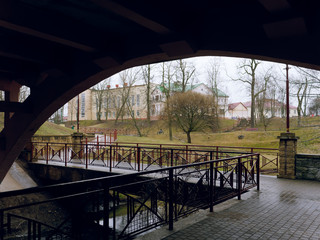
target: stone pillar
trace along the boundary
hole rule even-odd
[[[277,137],[280,139],[279,148],[279,172],[278,177],[281,178],[295,179],[295,157],[297,150],[297,143],[298,137],[295,136],[295,133],[281,133],[281,135]]]

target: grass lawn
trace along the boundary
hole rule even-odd
[[[68,135],[72,134],[75,130],[72,130],[72,129],[49,122],[46,121],[37,131],[35,135]]]
[[[267,131],[264,131],[264,127],[260,124],[257,124],[258,131],[246,131],[246,127],[238,128],[236,120],[224,119],[220,119],[220,132],[213,132],[209,130],[201,132],[195,132],[191,133],[192,140],[192,144],[201,145],[228,146],[255,147],[278,148],[279,144],[277,137],[282,132],[286,132],[286,123],[284,118],[277,118],[272,120],[271,124],[267,127]],[[142,143],[171,144],[186,144],[186,135],[176,127],[173,128],[173,140],[169,141],[168,132],[165,121],[153,121],[150,125],[143,121],[139,121],[143,137],[135,136],[135,129],[130,121],[119,121],[117,125],[112,121],[90,121],[80,122],[80,126],[90,126],[98,128],[123,129],[130,130],[133,134],[129,136],[118,136],[118,142]],[[320,117],[309,117],[302,120],[302,126],[298,127],[296,118],[290,119],[290,131],[295,133],[299,137],[298,144],[298,153],[309,153],[316,154],[320,153]],[[66,128],[46,121],[36,133],[38,135],[59,135],[72,134],[74,130]],[[159,129],[163,129],[164,133],[159,135],[157,133]],[[238,138],[242,134],[243,139]]]

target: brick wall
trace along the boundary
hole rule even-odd
[[[320,181],[320,155],[302,154],[296,154],[296,178],[299,179],[315,180]]]

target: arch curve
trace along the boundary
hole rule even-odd
[[[128,68],[145,64],[197,56],[223,56],[246,57],[292,64],[320,70],[320,49],[318,45],[320,38],[320,29],[317,21],[320,10],[316,0],[294,1],[285,0],[279,1],[259,0],[191,1],[175,0],[148,1],[144,0],[135,1],[91,0],[75,1],[2,0],[0,6],[0,90],[6,90],[6,100],[0,102],[0,111],[5,112],[6,117],[5,126],[0,135],[0,183],[25,144],[46,119],[57,109],[76,95],[103,79]],[[25,85],[31,88],[31,95],[23,104],[16,103],[17,90],[19,85]]]

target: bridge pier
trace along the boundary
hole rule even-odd
[[[285,132],[287,133],[281,133],[281,135],[277,137],[280,141],[279,146],[279,171],[278,178],[283,178],[294,179],[296,178],[295,169],[295,156],[297,152],[297,140],[300,138],[295,136],[295,133]]]

